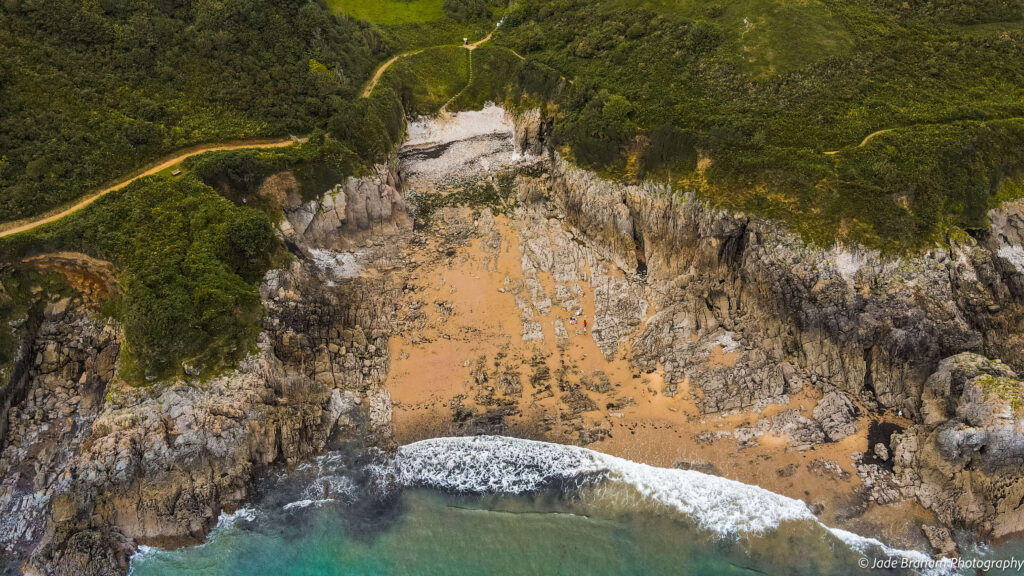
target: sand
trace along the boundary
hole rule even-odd
[[[390,339],[392,365],[387,384],[394,402],[394,427],[397,442],[406,443],[431,437],[479,432],[495,432],[576,444],[617,456],[662,467],[689,467],[748,483],[805,501],[819,509],[823,520],[833,523],[864,499],[857,494],[861,483],[850,459],[854,451],[867,452],[868,420],[858,421],[858,433],[837,443],[822,444],[804,452],[793,448],[786,438],[767,434],[740,447],[732,431],[790,408],[809,418],[818,394],[809,390],[793,397],[787,406],[770,405],[760,413],[701,415],[687,384],[672,399],[661,393],[663,383],[661,371],[640,375],[631,368],[624,345],[613,358],[602,355],[589,330],[584,334],[582,320],[593,323],[593,291],[588,282],[579,282],[583,292],[578,325],[570,325],[571,312],[552,304],[549,313],[535,313],[532,320],[541,324],[543,339],[523,341],[521,311],[516,303],[515,286],[525,281],[518,235],[507,217],[494,219],[501,241],[497,248],[474,236],[453,251],[450,239],[437,234],[417,249],[415,270],[409,274],[409,292],[400,321],[407,328]],[[894,544],[905,540],[907,521],[928,519],[923,509],[906,510],[906,505],[889,515],[883,510],[854,524],[867,533],[886,534]],[[595,370],[605,374],[610,385],[608,392],[583,388],[563,390],[550,381],[546,386],[531,383],[540,358],[553,374],[563,369],[567,381],[595,380]],[[735,354],[718,345],[710,361],[726,366],[735,361]],[[522,392],[509,391],[495,374],[519,374]],[[845,472],[842,476],[823,470],[821,460],[834,462]],[[545,291],[552,294],[554,283],[549,274],[538,274]],[[558,338],[555,327],[560,320],[568,337]],[[577,402],[566,393],[590,399]],[[468,210],[460,217],[472,220]],[[498,430],[487,428],[500,421]]]

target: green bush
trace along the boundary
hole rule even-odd
[[[446,15],[456,21],[460,22],[464,22],[476,20],[489,20],[493,19],[495,10],[503,6],[503,2],[496,2],[493,0],[444,0],[443,5],[443,9]]]

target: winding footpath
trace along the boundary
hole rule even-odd
[[[205,145],[193,148],[161,161],[156,165],[91,195],[60,211],[14,222],[0,224],[0,238],[28,231],[48,223],[61,219],[86,207],[109,193],[119,190],[140,179],[157,173],[167,169],[193,156],[208,152],[241,149],[260,149],[285,147],[300,142],[304,142],[306,138],[267,140],[263,139],[230,143]]]
[[[362,93],[362,98],[368,98],[379,82],[385,72],[399,59],[415,55],[429,49],[445,47],[446,46],[457,46],[455,45],[438,45],[433,47],[422,48],[402,53],[397,55],[380,65],[369,82],[366,85]],[[497,29],[497,25],[487,36],[482,39],[470,44],[456,45],[471,52],[481,45],[489,41]]]
[[[888,128],[886,129],[882,129],[874,132],[865,137],[862,141],[857,147],[862,147],[866,145],[869,141],[875,137],[888,132],[894,130],[894,128]],[[837,150],[833,151],[828,151],[824,153],[828,155],[833,155],[838,154],[841,150]]]

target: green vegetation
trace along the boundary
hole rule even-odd
[[[391,85],[399,97],[407,114],[422,115],[435,113],[467,84],[469,77],[469,67],[470,51],[460,47],[444,46],[430,49],[397,61],[385,74],[383,81]]]
[[[243,149],[210,152],[187,159],[184,163],[184,167],[205,183],[236,204],[271,208],[256,195],[262,183],[273,174],[289,170],[293,172],[299,185],[299,192],[305,200],[316,198],[337,184],[344,182],[347,177],[361,173],[364,163],[358,155],[336,139],[326,137],[322,132],[316,132],[306,143],[285,148],[267,149]]]
[[[5,221],[42,213],[121,177],[176,148],[222,139],[313,133],[307,144],[281,149],[214,152],[187,160],[183,177],[156,176],[142,180],[63,220],[0,243],[0,259],[53,250],[78,250],[116,263],[125,289],[116,311],[126,333],[125,373],[134,378],[177,374],[186,363],[209,373],[229,365],[250,350],[261,314],[255,283],[282,252],[270,228],[277,208],[255,194],[268,175],[291,169],[307,199],[387,158],[403,135],[405,116],[477,108],[492,100],[517,108],[541,106],[555,115],[555,142],[575,163],[621,180],[663,180],[723,207],[778,218],[817,243],[847,239],[894,252],[919,249],[952,234],[983,231],[989,207],[1024,194],[1024,12],[1021,0],[733,0],[517,0],[508,8],[502,0],[245,0],[156,2],[152,0],[6,0],[0,4],[0,211]],[[504,211],[513,200],[500,177],[495,184],[474,184],[420,198],[417,225],[428,225],[435,209],[453,205],[487,206]],[[396,61],[367,100],[356,96],[376,68],[392,54],[419,48],[423,51]],[[470,53],[458,45],[486,36],[505,17],[493,40]],[[0,322],[18,311],[0,292]],[[11,337],[0,325],[0,365]],[[861,147],[865,136],[885,130]]]
[[[498,16],[503,12],[504,2],[500,0],[444,0],[443,5],[443,10],[446,15],[455,21],[462,22],[482,21],[489,22],[495,21]]]
[[[470,207],[477,213],[484,208],[489,208],[493,213],[510,215],[516,206],[516,193],[514,182],[516,174],[512,172],[504,172],[495,176],[494,181],[480,182],[466,182],[438,190],[416,194],[415,199],[416,210],[414,224],[418,228],[429,227],[437,210],[446,207]]]
[[[575,81],[568,85],[519,86],[525,92],[537,91],[557,103],[556,139],[579,165],[622,179],[659,178],[696,191],[719,206],[778,217],[814,241],[853,240],[888,250],[911,250],[932,244],[954,226],[973,232],[986,227],[985,210],[1010,188],[1000,185],[1005,176],[1024,173],[1024,12],[1017,0],[917,0],[904,5],[877,0],[784,2],[780,0],[725,2],[689,0],[557,0],[520,0],[509,11],[497,42]],[[881,129],[893,129],[858,148],[864,136]]]
[[[517,80],[526,64],[520,60],[508,49],[489,45],[483,45],[472,51],[472,80],[468,85],[460,86],[461,93],[449,104],[449,109],[455,111],[481,108],[488,102],[505,102],[517,98],[517,88],[522,82]]]
[[[443,6],[444,0],[328,0],[327,4],[332,10],[355,19],[379,25],[388,26],[415,23],[426,23],[435,21],[445,17]]]
[[[491,31],[504,10],[505,3],[501,0],[326,0],[332,11],[375,25],[392,52],[399,52],[418,48],[462,44],[464,37],[472,41],[482,38]]]
[[[157,2],[144,0],[7,0],[0,4],[0,213],[5,221],[31,216],[63,204],[115,180],[174,149],[205,142],[263,135],[305,134],[326,122],[343,102],[353,97],[384,55],[384,40],[370,26],[337,16],[310,0],[246,0]]]
[[[63,250],[83,252],[115,263],[124,293],[115,313],[123,325],[126,340],[121,371],[129,380],[168,376],[181,372],[185,362],[208,374],[236,361],[250,350],[258,333],[262,310],[256,283],[273,262],[280,249],[268,217],[257,210],[235,206],[190,174],[177,178],[150,176],[103,198],[83,210],[54,223],[0,242],[0,253],[11,260],[33,253]]]
[[[1019,410],[1024,402],[1024,386],[1021,381],[1012,378],[983,374],[975,378],[976,380],[988,397],[994,397],[1005,402],[1009,402],[1013,410]]]
[[[75,293],[61,274],[51,272],[42,273],[31,268],[0,264],[0,389],[8,385],[18,348],[30,326],[41,317],[45,302],[39,300],[39,294],[70,297]]]
[[[10,294],[6,284],[7,274],[3,274],[0,278],[0,388],[7,386],[9,373],[18,344],[17,333],[15,327],[24,317],[24,310],[19,309],[18,303]]]
[[[282,253],[270,225],[280,208],[254,194],[269,174],[292,169],[305,196],[314,196],[386,157],[404,132],[404,114],[395,92],[384,86],[368,100],[355,97],[379,61],[386,57],[383,37],[370,26],[336,16],[308,0],[155,3],[142,0],[88,2],[12,0],[0,6],[0,211],[5,221],[38,213],[69,201],[125,174],[174,148],[215,139],[332,130],[332,139],[315,132],[305,145],[269,150],[238,150],[209,153],[183,162],[184,175],[176,179],[165,173],[141,180],[56,223],[0,242],[0,261],[55,250],[77,250],[115,263],[124,293],[113,307],[126,332],[122,374],[135,381],[178,374],[188,365],[208,374],[230,366],[252,348],[262,312],[255,284]],[[0,297],[0,316],[7,317],[10,305]],[[9,336],[0,332],[0,348],[8,350]]]

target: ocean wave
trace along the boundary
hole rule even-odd
[[[742,533],[763,533],[777,528],[786,521],[807,521],[819,525],[855,552],[865,555],[874,549],[890,557],[902,557],[917,562],[926,562],[930,557],[922,553],[892,548],[875,539],[865,537],[820,523],[804,502],[736,481],[689,470],[659,468],[573,446],[495,436],[426,439],[400,448],[388,471],[400,485],[408,487],[425,487],[464,493],[492,493],[523,494],[564,482],[591,483],[610,482],[629,486],[648,501],[675,511],[692,520],[700,527],[723,536],[730,536]]]
[[[876,539],[862,536],[855,533],[837,528],[829,527],[819,522],[820,525],[838,538],[853,550],[862,553],[866,553],[872,548],[877,548],[890,557],[904,557],[919,563],[927,563],[931,558],[927,555],[917,551],[892,548],[888,546]]]
[[[671,508],[694,520],[700,527],[725,536],[741,532],[758,533],[773,529],[786,520],[816,520],[804,503],[757,487],[695,471],[659,468],[573,446],[495,436],[429,439],[400,447],[392,467],[395,478],[402,486],[419,486],[468,493],[496,493],[519,494],[566,482],[589,483],[602,480],[629,485],[648,500]]]

